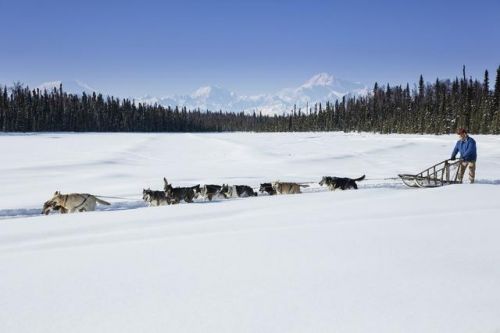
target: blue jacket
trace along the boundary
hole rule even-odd
[[[467,136],[465,140],[459,140],[456,144],[451,157],[453,159],[456,157],[457,153],[460,153],[460,158],[464,160],[465,161],[471,161],[475,162],[477,158],[477,156],[476,143],[474,139],[468,136]]]

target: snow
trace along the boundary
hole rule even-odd
[[[392,179],[399,173],[414,173],[449,156],[456,136],[389,135],[328,133],[136,134],[52,134],[0,135],[0,151],[4,162],[0,166],[0,332],[12,332],[348,332],[497,332],[500,328],[500,249],[499,198],[500,136],[474,136],[478,144],[477,183],[430,189],[411,189]],[[313,183],[300,195],[266,196],[148,208],[140,200],[142,188],[162,189],[164,175],[173,184],[224,183],[258,186],[260,182],[275,180],[317,183],[324,175],[356,177],[367,174],[358,191],[330,192]],[[89,213],[40,216],[41,205],[56,191],[91,193],[125,198],[108,200],[114,204]]]

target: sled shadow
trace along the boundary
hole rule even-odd
[[[359,189],[394,189],[401,190],[410,188],[401,183],[381,183],[377,184],[370,184],[358,185],[359,187]]]
[[[480,180],[476,180],[475,183],[480,184],[499,185],[500,185],[500,179],[495,180],[481,179]]]

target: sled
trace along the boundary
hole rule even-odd
[[[462,182],[458,180],[459,167],[461,160],[457,159],[458,160],[445,160],[430,167],[417,174],[398,174],[404,184],[410,187],[422,188],[437,187],[453,184],[459,184]]]

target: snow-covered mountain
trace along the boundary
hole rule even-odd
[[[196,109],[216,111],[220,110],[234,112],[251,112],[256,111],[265,114],[276,114],[287,113],[293,110],[294,104],[299,109],[305,111],[308,104],[311,108],[316,103],[334,102],[346,95],[366,95],[368,91],[367,87],[361,83],[338,79],[327,73],[321,73],[314,76],[298,87],[283,89],[273,94],[265,94],[249,96],[239,95],[227,89],[217,86],[208,86],[199,88],[191,94],[187,95],[178,95],[159,98],[151,96],[145,96],[141,98],[135,98],[136,102],[145,103],[157,103],[164,106],[184,106],[190,109]]]
[[[91,87],[87,84],[78,80],[60,80],[54,81],[45,82],[35,87],[41,90],[47,90],[49,91],[54,89],[54,88],[58,89],[61,83],[63,86],[63,90],[68,93],[75,94],[80,94],[84,92],[87,94],[91,94],[94,92],[101,92]]]
[[[225,88],[218,86],[204,86],[187,95],[178,95],[159,97],[148,95],[134,99],[136,103],[158,104],[173,107],[177,106],[203,110],[237,112],[243,111],[248,113],[259,112],[269,115],[287,113],[291,112],[295,105],[297,110],[306,111],[308,105],[311,109],[316,102],[324,104],[328,101],[333,102],[347,95],[361,96],[368,94],[368,88],[362,83],[340,79],[326,73],[320,73],[315,75],[301,85],[295,88],[286,88],[274,93],[255,95],[239,95]],[[64,91],[75,94],[99,92],[104,93],[91,87],[87,84],[78,80],[70,80],[66,81],[53,81],[43,83],[36,88],[51,90],[58,87],[62,83]]]

